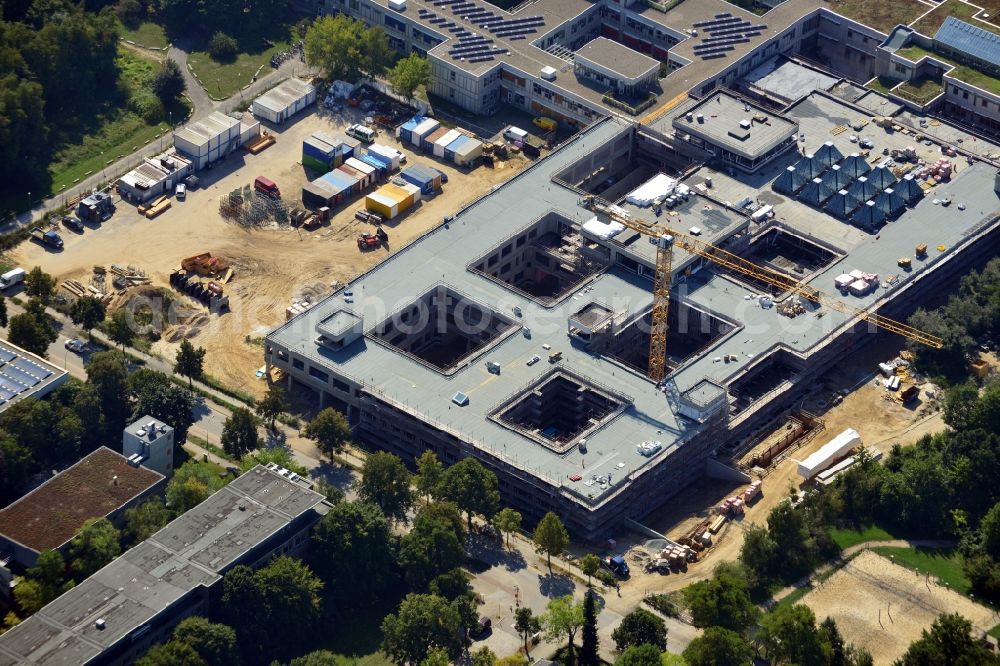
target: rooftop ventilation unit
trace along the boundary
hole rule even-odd
[[[745,130],[749,130],[751,126],[751,121],[748,119],[742,119],[739,124],[741,128]]]
[[[557,70],[550,66],[546,66],[541,69],[540,75],[543,79],[547,81],[552,81],[556,79],[557,74]]]
[[[106,622],[104,618],[99,618],[95,620],[95,626],[98,630],[103,631],[106,627]]]
[[[465,393],[461,392],[457,392],[452,398],[452,402],[459,406],[467,406],[469,403],[469,397]]]
[[[388,8],[394,11],[400,12],[404,12],[406,9],[406,0],[388,0]]]

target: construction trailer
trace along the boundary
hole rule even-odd
[[[193,163],[172,150],[155,157],[147,158],[134,169],[120,178],[115,186],[124,200],[137,204],[145,203],[158,196],[172,191],[173,187],[194,171]]]
[[[483,153],[483,144],[478,140],[468,136],[463,135],[450,144],[446,147],[444,157],[448,160],[460,166],[471,166]]]
[[[221,159],[242,145],[241,121],[216,110],[202,120],[190,124],[174,133],[174,148],[193,162],[194,168],[200,170]],[[248,134],[248,141],[253,137]]]
[[[434,132],[440,127],[440,123],[435,119],[422,116],[415,116],[400,126],[397,130],[396,136],[404,143],[409,143],[417,148],[421,147],[424,138]]]
[[[275,124],[280,124],[316,101],[316,91],[315,87],[297,78],[287,80],[255,99],[251,107],[254,116]]]
[[[399,151],[393,148],[376,143],[372,143],[367,148],[367,154],[373,156],[377,159],[386,163],[390,172],[398,170],[400,163],[400,155]]]
[[[361,189],[365,189],[375,183],[379,176],[378,169],[374,166],[357,158],[348,157],[342,166],[350,168],[359,174],[359,178],[361,181]]]
[[[423,138],[421,148],[424,152],[433,153],[434,147],[437,141],[446,135],[453,131],[453,130],[447,127],[440,127]]]
[[[433,154],[437,157],[444,158],[446,148],[460,138],[464,136],[458,129],[452,129],[437,140],[433,145]]]
[[[808,480],[827,468],[850,451],[861,444],[861,437],[857,431],[849,428],[839,434],[818,450],[802,461],[798,462],[798,472],[804,479]]]
[[[415,185],[420,188],[422,194],[427,195],[441,190],[441,172],[419,165],[413,165],[403,170],[400,175],[407,182]]]
[[[390,220],[405,212],[420,200],[420,188],[410,183],[400,186],[389,184],[385,185],[378,190],[366,196],[365,205],[367,210],[378,214],[385,219]]]

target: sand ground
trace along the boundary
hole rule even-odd
[[[60,253],[49,252],[36,243],[25,243],[12,252],[12,259],[25,267],[38,265],[61,281],[70,278],[89,284],[94,266],[137,265],[151,277],[154,285],[167,286],[170,272],[179,267],[181,258],[207,251],[230,259],[236,276],[226,288],[232,311],[221,316],[202,317],[179,333],[207,349],[206,370],[229,385],[261,396],[265,386],[253,376],[264,361],[259,339],[284,319],[284,312],[295,297],[324,295],[334,282],[344,282],[381,261],[495,185],[507,180],[528,163],[520,156],[492,168],[480,167],[470,172],[400,144],[390,135],[382,132],[377,141],[400,148],[408,157],[408,164],[428,164],[446,173],[450,179],[439,195],[421,201],[418,206],[385,226],[390,236],[389,247],[362,254],[355,244],[357,234],[374,228],[353,218],[354,211],[363,206],[363,193],[339,208],[329,223],[310,233],[289,227],[249,230],[224,220],[219,213],[219,198],[238,187],[250,184],[257,175],[266,175],[280,186],[285,202],[297,203],[308,177],[301,163],[301,141],[316,131],[335,132],[358,120],[351,115],[312,111],[272,130],[278,142],[255,157],[241,151],[199,174],[203,187],[188,193],[186,202],[174,200],[172,208],[153,220],[144,219],[131,204],[119,202],[117,213],[98,228],[89,227],[81,236],[61,229],[66,245]],[[179,340],[178,332],[168,330],[152,351],[170,359]],[[206,313],[204,307],[174,292],[175,297]]]
[[[984,631],[995,625],[997,621],[994,611],[978,604],[962,595],[871,551],[864,551],[805,596],[801,602],[813,610],[820,621],[828,616],[834,619],[843,634],[850,642],[868,649],[877,664],[889,664],[902,655],[912,641],[920,637],[921,630],[929,628],[939,614],[958,612]]]

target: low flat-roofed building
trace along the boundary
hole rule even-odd
[[[60,550],[65,548],[88,519],[105,517],[114,522],[125,509],[152,495],[161,492],[166,479],[162,474],[145,468],[132,466],[126,458],[106,447],[102,447],[82,458],[72,466],[49,479],[37,488],[0,511],[0,550],[10,552],[17,564],[24,568],[33,566],[39,554],[46,550]]]
[[[680,112],[672,113],[673,136],[712,153],[723,161],[744,171],[753,172],[779,155],[794,146],[798,132],[798,123],[725,92],[718,92],[710,95],[697,102],[685,105]]]
[[[172,149],[158,156],[146,159],[134,169],[118,180],[117,189],[123,198],[134,203],[144,203],[158,196],[169,193],[173,187],[194,171],[193,162]]]
[[[633,50],[622,44],[603,37],[598,37],[588,43],[576,52],[574,60],[574,68],[577,75],[607,86],[619,94],[634,96],[641,95],[652,88],[656,81],[660,65],[659,61]]]
[[[62,385],[68,378],[67,371],[43,359],[6,341],[0,341],[0,412],[4,411],[12,404],[26,398],[41,398]]]
[[[309,105],[315,102],[317,93],[315,87],[297,78],[290,78],[254,100],[252,107],[253,115],[273,123],[280,124]]]
[[[214,111],[201,120],[189,124],[174,133],[174,144],[176,149],[192,160],[195,169],[201,169],[218,160],[242,145],[242,133],[241,121],[218,111]]]
[[[163,641],[180,621],[189,615],[209,613],[224,574],[236,565],[262,566],[274,555],[298,554],[307,546],[309,530],[327,510],[324,496],[311,490],[308,483],[278,466],[256,466],[166,526],[150,538],[131,549],[0,637],[0,666],[124,664],[132,663],[154,644]]]

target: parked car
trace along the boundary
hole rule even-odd
[[[627,578],[630,574],[630,570],[628,565],[623,556],[607,556],[601,559],[602,565],[620,578]]]
[[[474,637],[480,638],[486,635],[491,631],[492,625],[491,618],[487,617],[484,617],[479,620],[478,625],[475,629]]]
[[[84,232],[84,226],[82,222],[77,218],[73,216],[65,216],[62,218],[62,222],[65,227],[75,232],[80,233]]]
[[[175,195],[178,200],[184,200],[186,197],[186,185],[183,183],[178,183],[175,188]]]
[[[81,340],[77,339],[68,339],[64,345],[66,349],[75,353],[83,353],[86,347],[86,343]]]

